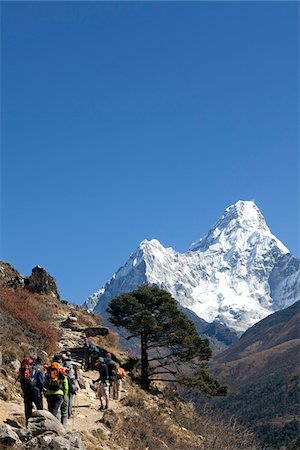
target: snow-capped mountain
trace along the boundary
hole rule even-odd
[[[110,299],[123,293],[132,291],[142,283],[154,284],[170,292],[180,305],[192,311],[207,322],[219,321],[239,333],[245,330],[273,312],[289,306],[300,299],[300,260],[291,255],[288,250],[270,231],[260,211],[253,201],[240,201],[227,208],[222,216],[205,237],[190,246],[190,250],[184,253],[179,253],[170,248],[165,248],[155,239],[142,241],[136,250],[127,261],[100,290],[90,296],[84,305],[87,309],[100,313],[104,312]]]

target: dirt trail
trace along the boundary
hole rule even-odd
[[[74,397],[73,414],[68,423],[68,431],[89,431],[104,427],[100,422],[104,412],[99,411],[100,403],[95,391],[90,387],[93,386],[92,380],[96,380],[99,375],[97,370],[84,371],[81,367],[83,357],[82,346],[82,333],[60,327],[61,338],[60,345],[60,350],[65,351],[69,350],[75,356],[74,361],[78,363],[78,374],[83,380],[86,386],[85,389],[78,389],[78,393]],[[19,397],[14,400],[6,401],[0,400],[0,422],[4,422],[8,419],[13,420],[17,420],[23,427],[25,424],[23,399]],[[117,412],[124,408],[120,402],[115,400],[110,400],[109,409]],[[44,406],[47,410],[47,402],[44,398]],[[57,324],[60,325],[61,319],[57,318]],[[124,396],[124,392],[121,394]]]
[[[98,370],[93,370],[85,371],[79,368],[78,371],[78,376],[84,380],[86,387],[85,389],[78,389],[78,393],[74,398],[73,414],[68,423],[68,431],[87,431],[99,428],[99,423],[104,413],[99,410],[100,402],[96,393],[92,388],[93,384],[92,381],[98,379],[99,375]],[[82,355],[80,355],[80,349],[83,345],[82,338],[82,333],[70,330],[71,329],[61,328],[61,339],[60,343],[61,349],[65,351],[68,350],[72,353],[72,357],[74,361],[80,364],[82,363]],[[110,399],[109,404],[109,409],[117,413],[119,411],[123,408],[122,404],[118,401]],[[122,392],[121,399],[126,394]],[[75,356],[79,354],[79,358]]]

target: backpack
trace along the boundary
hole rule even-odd
[[[117,379],[123,379],[125,377],[123,373],[124,373],[124,369],[122,369],[122,371],[120,367],[117,371]]]
[[[62,389],[62,375],[59,369],[59,367],[51,365],[51,366],[47,368],[47,370],[45,374],[45,385],[46,389],[51,390],[57,390]]]
[[[34,388],[36,384],[35,371],[35,370],[32,365],[32,361],[28,358],[24,358],[21,362],[21,367],[19,372],[19,376],[22,390],[26,390]]]
[[[77,390],[75,382],[76,382],[76,373],[73,365],[71,361],[67,360],[63,362],[63,367],[66,367],[68,370],[66,373],[68,380],[69,393],[72,394],[76,394]]]
[[[71,361],[69,360],[67,360],[63,362],[63,367],[66,367],[68,369],[67,374],[68,378],[73,381],[74,380],[75,382],[76,377],[75,370],[73,365]]]
[[[118,375],[118,371],[116,365],[116,364],[113,360],[109,360],[111,361],[106,362],[108,370],[109,380],[111,382],[113,382],[117,380]]]

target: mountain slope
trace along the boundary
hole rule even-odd
[[[297,302],[290,307],[269,316],[246,331],[237,343],[215,357],[210,369],[217,378],[230,387],[231,393],[226,400],[218,403],[221,409],[236,415],[248,425],[253,426],[255,430],[261,437],[263,443],[269,445],[273,449],[280,448],[299,449],[297,442],[297,422],[299,418],[299,411],[300,401],[299,394],[300,368],[299,364],[300,346],[300,302]],[[287,447],[281,447],[284,443]]]
[[[230,206],[205,237],[192,245],[189,251],[182,253],[175,252],[172,248],[165,248],[156,240],[144,240],[126,262],[100,290],[90,296],[83,306],[98,313],[104,312],[110,299],[125,292],[130,292],[143,283],[154,284],[169,291],[183,307],[192,311],[207,322],[220,322],[240,334],[254,324],[273,312],[288,306],[300,298],[300,261],[289,253],[287,249],[270,231],[261,213],[252,201],[239,201],[234,205]]]

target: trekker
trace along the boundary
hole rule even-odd
[[[24,358],[21,362],[21,366],[19,371],[18,376],[16,381],[20,381],[22,392],[23,390],[24,406],[25,412],[26,428],[28,425],[28,420],[32,413],[34,403],[38,410],[43,410],[43,404],[42,393],[44,389],[44,377],[42,372],[39,368],[34,366],[33,359],[29,358]]]
[[[77,392],[76,381],[78,377],[76,367],[72,362],[71,353],[70,351],[67,351],[64,359],[62,365],[63,367],[67,368],[66,374],[68,379],[68,409],[67,407],[68,413],[68,418],[70,418],[72,414],[72,412],[74,396]]]
[[[89,370],[92,369],[93,362],[92,359],[92,355],[93,351],[92,349],[92,345],[89,341],[87,337],[85,337],[83,338],[84,342],[84,346],[85,352],[84,351],[85,363],[85,370]]]
[[[109,378],[107,365],[105,363],[103,358],[99,357],[97,362],[99,373],[99,377],[97,380],[93,380],[93,383],[99,382],[98,393],[100,401],[100,410],[108,409],[109,405]],[[105,407],[104,404],[103,399],[105,399]]]
[[[118,365],[116,365],[116,377],[112,384],[112,389],[113,399],[118,400],[119,402],[121,393],[122,387],[122,381],[126,376],[126,374],[123,368]]]
[[[48,409],[56,418],[61,419],[61,423],[67,428],[68,410],[68,380],[66,374],[66,369],[62,367],[60,363],[62,360],[60,356],[56,355],[53,359],[52,363],[47,369],[45,375],[45,387],[47,390],[45,394],[47,401],[48,405]]]
[[[110,386],[110,392],[109,392],[112,396],[111,388],[116,380],[117,380],[117,370],[116,368],[117,364],[111,357],[111,353],[107,353],[105,358],[104,359],[105,364],[107,365],[109,378]]]

